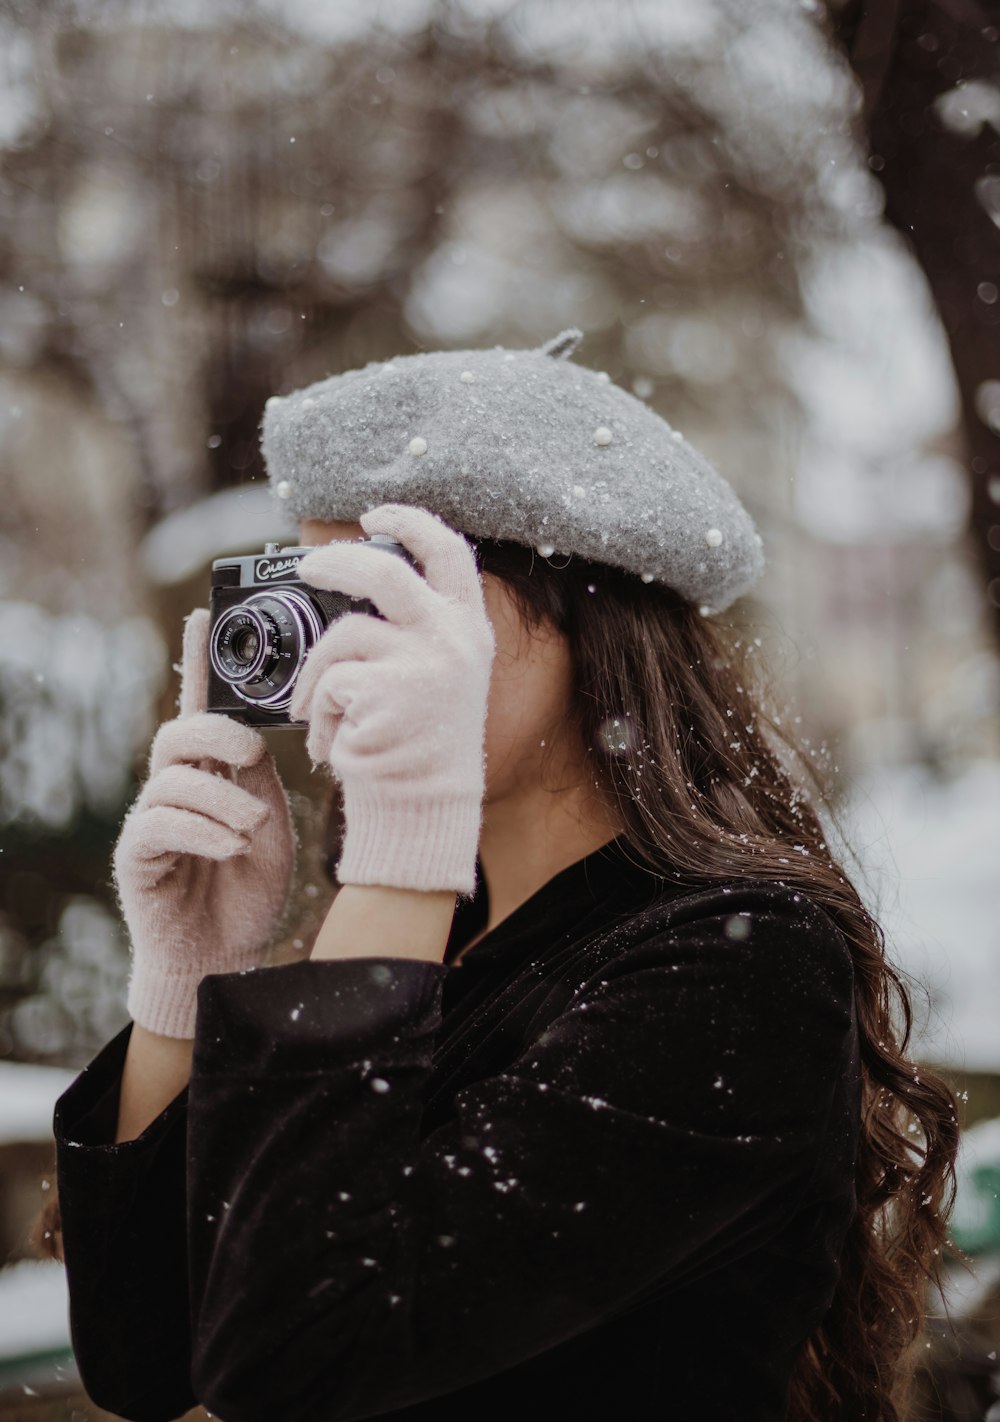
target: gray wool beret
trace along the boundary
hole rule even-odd
[[[761,537],[733,489],[698,450],[641,400],[610,382],[607,375],[569,361],[583,334],[570,328],[536,349],[441,351],[402,356],[326,378],[285,397],[268,399],[263,419],[262,448],[271,489],[296,520],[351,521],[385,501],[423,506],[470,537],[509,540],[536,548],[544,556],[578,555],[669,586],[707,613],[722,611],[754,583],[765,568]]]

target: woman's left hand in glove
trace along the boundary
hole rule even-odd
[[[290,707],[292,719],[308,721],[307,751],[315,764],[326,763],[342,784],[345,827],[338,882],[472,893],[474,886],[485,779],[485,725],[495,639],[473,550],[464,537],[425,509],[390,502],[360,517],[365,534],[383,533],[402,543],[423,568],[424,577],[394,553],[360,542],[334,542],[308,554],[299,564],[299,578],[313,586],[369,599],[382,616],[349,611],[332,622],[308,654],[298,678]]]

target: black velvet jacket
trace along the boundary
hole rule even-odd
[[[753,1422],[784,1418],[789,1375],[801,1346],[831,1303],[845,1233],[856,1206],[853,1177],[861,1108],[852,960],[842,933],[815,902],[779,882],[728,880],[685,892],[633,864],[619,839],[556,874],[453,967],[448,964],[487,920],[486,887],[458,903],[444,964],[380,956],[300,962],[202,980],[191,1083],[136,1140],[113,1144],[128,1023],[57,1100],[54,1123],[73,1344],[84,1386],[96,1404],[136,1422],[175,1418],[199,1402],[224,1422],[346,1422],[375,1416],[438,1422],[567,1417]]]

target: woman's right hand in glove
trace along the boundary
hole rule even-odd
[[[224,715],[207,712],[209,611],[197,608],[187,619],[184,630],[180,716],[160,727],[150,750],[149,777],[124,821],[113,856],[115,886],[131,940],[132,967],[126,1005],[131,1018],[151,1032],[174,1038],[194,1038],[198,985],[205,974],[233,972],[256,966],[276,928],[289,893],[295,854],[295,836],[288,798],[261,733]]]

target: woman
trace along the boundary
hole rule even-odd
[[[752,644],[727,643],[705,613],[725,607],[760,573],[759,537],[727,483],[642,402],[567,361],[581,334],[567,331],[535,352],[435,352],[347,373],[268,407],[263,439],[272,484],[300,516],[305,583],[371,599],[380,616],[351,612],[332,623],[306,659],[291,704],[313,762],[330,770],[342,798],[341,886],[306,962],[258,968],[286,900],[295,846],[286,797],[259,732],[204,710],[207,612],[186,623],[181,715],[158,731],[146,782],[115,847],[116,883],[133,945],[128,1024],[57,1102],[54,1130],[74,1347],[85,1388],[97,1403],[128,1419],[174,1418],[198,1402],[226,1421],[541,1416],[898,1420],[928,1279],[937,1277],[953,1189],[958,1114],[948,1085],[906,1059],[910,1006],[874,924],[829,849],[802,776],[783,763],[778,730],[752,687]],[[418,566],[352,541],[361,533],[396,537]]]

